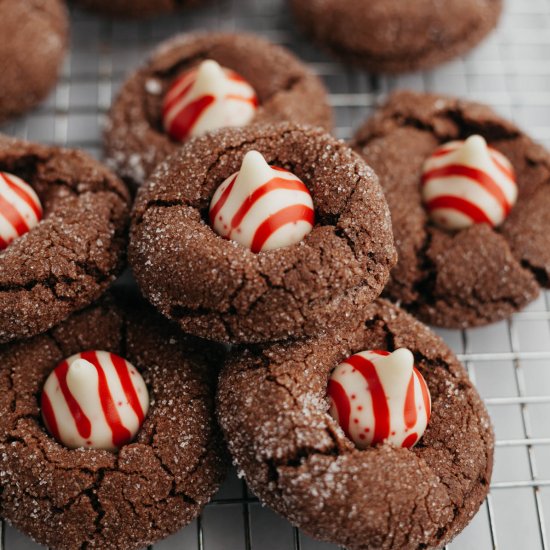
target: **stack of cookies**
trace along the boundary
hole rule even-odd
[[[55,549],[105,548],[138,550],[175,532],[196,518],[221,484],[230,458],[258,498],[311,536],[349,548],[436,548],[446,544],[469,523],[487,495],[492,471],[494,440],[488,413],[462,365],[440,338],[410,314],[443,327],[467,327],[503,319],[529,302],[550,279],[549,154],[488,108],[456,99],[405,92],[393,96],[347,145],[331,136],[331,113],[322,82],[287,50],[249,34],[199,33],[174,38],[160,46],[123,86],[109,114],[104,140],[108,169],[81,152],[0,137],[0,515],[39,542]],[[135,282],[109,289],[128,260]],[[295,0],[298,15],[308,10]],[[115,13],[126,3],[111,2]]]
[[[0,243],[3,249],[0,259],[0,360],[0,452],[1,516],[38,541],[53,548],[137,548],[164,537],[191,521],[216,491],[226,472],[226,459],[221,434],[214,417],[214,374],[223,356],[223,349],[183,334],[144,304],[105,292],[123,268],[131,197],[125,185],[112,173],[82,152],[42,146],[3,137],[0,142]]]

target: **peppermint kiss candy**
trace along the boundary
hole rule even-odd
[[[0,172],[0,250],[5,249],[12,242],[32,229],[39,223],[42,218],[43,212],[40,200],[30,185],[25,182],[16,176],[5,172]]]
[[[87,351],[72,356],[59,364],[49,376],[44,386],[41,401],[42,415],[46,426],[51,435],[61,443],[70,448],[84,447],[111,450],[115,450],[130,442],[138,432],[148,411],[149,401],[148,392],[142,377],[131,363],[115,354],[103,351]]]
[[[500,225],[508,215],[517,198],[518,190],[512,165],[504,155],[488,146],[484,138],[474,134],[465,141],[454,141],[446,144],[436,150],[424,165],[422,179],[422,197],[431,219],[438,225],[446,229],[457,230],[465,228],[477,223],[486,223],[493,227]]]
[[[431,410],[431,398],[424,378],[414,366],[414,357],[408,349],[401,348],[392,353],[376,350],[361,352],[350,357],[336,367],[329,380],[328,393],[331,402],[330,413],[338,422],[348,438],[355,442],[357,447],[363,449],[386,441],[396,446],[409,448],[415,445],[422,436],[429,421]]]
[[[251,121],[258,106],[258,99],[254,90],[243,78],[233,71],[223,68],[214,60],[208,60],[201,63],[198,68],[184,73],[170,87],[164,99],[163,108],[163,123],[165,131],[176,141],[182,141],[215,129],[226,127],[244,126]]]
[[[270,166],[258,151],[250,151],[245,155],[240,171],[227,178],[216,191],[211,202],[209,215],[211,225],[220,236],[235,241],[256,253],[292,245],[301,241],[312,230],[314,222],[314,214],[312,198],[307,188],[301,180],[290,172],[281,168]]]

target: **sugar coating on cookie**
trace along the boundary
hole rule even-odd
[[[428,424],[431,412],[431,398],[426,382],[414,364],[414,357],[410,350],[402,348],[393,352],[374,350],[363,351],[353,355],[338,365],[332,373],[328,385],[328,395],[331,403],[330,413],[337,421],[346,435],[360,449],[386,442],[398,447],[411,448],[420,440]]]
[[[43,214],[43,209],[40,200],[32,187],[19,177],[7,172],[0,172],[0,250],[6,249],[11,242],[25,234],[38,225],[42,218]]]
[[[217,414],[236,467],[261,503],[272,508],[310,536],[350,550],[381,548],[389,541],[388,548],[427,549],[443,548],[474,517],[489,489],[493,462],[494,442],[489,415],[463,367],[442,340],[426,327],[385,300],[378,300],[365,308],[357,309],[349,324],[343,323],[337,328],[310,339],[290,339],[283,343],[235,348],[227,360],[218,382]],[[358,350],[381,350],[390,342],[405,346],[413,353],[416,365],[429,384],[433,402],[429,425],[417,446],[411,450],[388,444],[376,445],[364,450],[358,449],[328,413],[327,385],[335,366]]]
[[[256,253],[292,245],[301,242],[313,228],[315,216],[311,194],[305,185],[297,176],[285,169],[269,165],[258,151],[250,151],[244,157],[240,171],[227,178],[217,189],[212,199],[209,214],[211,225],[218,234],[227,239],[235,241]]]
[[[59,364],[47,378],[41,397],[41,404],[43,419],[50,434],[61,443],[70,448],[82,447],[99,449],[116,450],[128,443],[134,438],[141,426],[148,411],[149,403],[148,391],[142,376],[132,364],[116,354],[104,351],[87,351],[73,355]]]
[[[479,135],[473,135],[464,141],[452,141],[441,146],[432,154],[424,164],[422,178],[422,198],[430,217],[434,223],[445,229],[460,230],[477,223],[485,223],[492,227],[500,226],[509,214],[517,199],[518,191],[514,170],[509,160],[498,151],[488,146],[484,138]]]
[[[28,223],[17,216],[10,220],[11,225],[26,229],[25,224],[32,229],[10,243],[2,252],[2,268],[0,272],[0,343],[26,338],[45,332],[65,319],[74,311],[80,310],[98,298],[124,268],[123,252],[126,246],[126,227],[129,211],[130,195],[124,183],[97,161],[81,151],[42,145],[0,135],[0,170],[4,171],[11,182],[17,184],[12,174],[24,180],[31,188],[20,186],[18,191],[24,188],[29,196],[24,198],[32,212],[18,201],[23,218],[28,215]],[[17,232],[7,224],[8,233],[3,235],[4,240],[10,240]],[[5,181],[0,186],[5,192],[0,192],[7,199],[8,185]],[[42,203],[40,208],[34,193],[39,197]],[[40,223],[35,223],[39,214],[42,218]]]
[[[252,120],[258,106],[258,98],[255,91],[250,84],[234,71],[221,67],[215,60],[205,60],[196,68],[185,72],[174,81],[165,95],[163,105],[163,127],[174,141],[181,141],[219,128],[244,126]]]

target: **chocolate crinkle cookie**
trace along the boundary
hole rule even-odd
[[[479,508],[488,492],[493,462],[494,440],[487,411],[464,369],[442,340],[414,318],[384,300],[379,300],[356,311],[354,324],[316,338],[234,349],[220,377],[217,404],[218,415],[235,464],[260,500],[312,536],[353,550],[405,548],[441,548],[464,528]],[[378,355],[406,347],[431,393],[431,416],[423,436],[413,448],[405,448],[384,442],[360,448],[355,446],[329,410],[327,387],[333,371],[346,358],[363,350],[375,350]],[[387,406],[383,393],[376,406],[380,388],[377,378],[366,373],[377,419],[374,430],[379,431],[377,406]],[[364,386],[364,380],[350,402],[357,404]],[[362,408],[354,406],[350,420]],[[365,366],[373,364],[363,359]]]
[[[391,0],[373,0],[359,2],[355,0],[292,0],[292,7],[297,19],[306,32],[320,44],[333,52],[344,61],[363,67],[372,72],[398,73],[428,68],[460,55],[477,45],[497,24],[502,8],[502,0],[417,0],[410,2]]]
[[[0,136],[0,258],[0,343],[35,335],[50,328],[68,317],[71,313],[88,305],[99,297],[123,268],[129,212],[129,194],[127,188],[115,175],[83,152],[40,145]]]
[[[485,106],[449,97],[408,92],[401,92],[394,95],[356,134],[352,145],[375,170],[379,177],[390,208],[399,260],[385,294],[427,322],[451,328],[480,325],[506,318],[533,300],[539,294],[539,286],[549,287],[550,280],[550,154],[516,127]],[[473,199],[453,206],[468,209],[459,212],[446,207],[447,220],[479,215],[483,221],[458,230],[450,230],[440,226],[430,217],[429,207],[438,203],[423,203],[423,194],[428,184],[440,186],[431,188],[436,193],[455,194],[455,189],[466,197],[474,191]],[[495,211],[497,202],[506,214],[497,226],[492,226],[493,219],[484,217],[490,207]],[[516,204],[509,204],[499,185],[507,185],[514,193]],[[492,196],[484,198],[478,193],[482,186]],[[484,168],[490,157],[495,164]],[[448,201],[449,197],[438,196],[436,200]]]
[[[0,0],[0,20],[4,31],[0,37],[0,72],[2,76],[2,84],[0,88],[0,123],[11,117],[24,113],[42,101],[54,86],[66,51],[68,36],[68,18],[65,4],[60,0]]]
[[[202,0],[74,0],[74,3],[84,8],[107,16],[137,18],[144,18],[175,11],[183,8],[199,4]]]
[[[129,259],[136,279],[145,296],[166,316],[177,321],[184,331],[203,337],[225,342],[260,342],[316,334],[326,328],[346,321],[356,309],[378,297],[396,260],[389,213],[375,174],[360,158],[342,143],[319,129],[288,124],[278,124],[219,131],[192,140],[158,167],[149,181],[138,193],[133,214]],[[254,204],[272,184],[277,185],[282,182],[286,186],[299,186],[299,193],[290,197],[311,198],[309,234],[299,242],[267,250],[255,251],[234,241],[262,216],[286,193],[285,188]],[[231,222],[240,219],[232,235],[221,236],[212,225],[224,211],[217,208],[225,201],[236,209],[239,201],[238,193],[228,196],[235,181],[239,184],[238,171],[247,163],[263,162],[262,174],[275,170],[274,179],[250,192],[241,186],[244,202]],[[225,189],[218,204],[213,196]]]
[[[175,532],[195,518],[217,489],[225,474],[226,458],[221,436],[214,417],[214,380],[222,354],[215,346],[185,336],[149,309],[121,304],[108,297],[97,304],[73,316],[47,333],[0,348],[0,515],[39,543],[58,550],[93,548],[129,550],[143,548]],[[73,354],[96,349],[120,355],[132,363],[132,378],[138,370],[149,391],[149,409],[135,439],[115,452],[93,448],[67,448],[51,436],[42,420],[39,405],[45,380],[55,367]],[[74,376],[51,399],[74,396],[68,402],[72,412],[77,409]],[[83,407],[86,413],[91,405],[92,386],[87,388]],[[57,429],[63,432],[64,415],[57,416]],[[109,390],[99,384],[98,390],[107,400]],[[83,423],[81,414],[70,422]],[[122,419],[125,407],[119,402],[119,411]],[[91,418],[92,423],[98,423],[101,415]],[[108,385],[114,380],[108,375]]]
[[[326,91],[319,78],[287,50],[253,34],[197,33],[178,36],[160,45],[153,53],[145,65],[130,76],[123,86],[109,114],[105,134],[105,150],[109,165],[131,184],[138,185],[145,181],[157,164],[180,147],[181,143],[169,130],[166,115],[173,121],[174,113],[167,112],[167,107],[175,107],[170,95],[176,92],[176,108],[187,123],[196,122],[200,113],[197,109],[199,89],[203,99],[220,98],[220,91],[224,84],[223,79],[211,75],[201,79],[196,91],[194,87],[190,90],[187,84],[177,91],[178,81],[193,73],[205,61],[214,61],[220,66],[219,70],[232,71],[233,87],[238,77],[236,90],[228,86],[229,97],[238,97],[245,82],[253,91],[253,117],[246,124],[269,123],[289,121],[331,128],[331,110],[327,103]],[[187,102],[184,96],[186,91],[191,91],[194,101]],[[227,118],[223,112],[216,111],[214,117],[219,120]],[[238,124],[233,120],[226,125],[243,125],[247,119]],[[230,104],[228,110],[236,107]]]

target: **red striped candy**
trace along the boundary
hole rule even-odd
[[[176,141],[183,141],[206,132],[225,127],[244,126],[251,121],[258,106],[258,99],[254,90],[243,78],[233,71],[222,68],[216,61],[208,60],[203,62],[196,68],[184,73],[173,82],[164,98],[163,107],[163,125],[166,132]]]
[[[233,240],[257,253],[263,251],[292,245],[301,241],[312,230],[314,223],[314,214],[312,198],[307,188],[301,180],[290,172],[281,168],[270,166],[259,152],[251,151],[245,155],[240,171],[228,178],[216,191],[211,202],[209,215],[211,225],[218,234],[227,239]]]
[[[69,448],[87,447],[114,450],[130,442],[134,437],[141,426],[148,411],[149,399],[147,389],[141,376],[132,364],[115,354],[103,351],[87,351],[72,356],[59,364],[46,380],[41,399],[42,414],[45,425],[53,437]]]
[[[414,357],[408,349],[398,349],[392,353],[378,350],[363,351],[350,357],[336,367],[329,380],[328,393],[330,404],[330,413],[337,421],[348,438],[362,449],[385,442],[401,447],[409,448],[415,445],[422,436],[428,424],[431,412],[431,398],[424,378],[414,366]]]
[[[39,199],[32,187],[15,175],[5,172],[0,172],[0,250],[4,249],[15,240],[31,230],[41,221],[43,213],[42,207]]]
[[[490,148],[481,136],[475,135],[464,141],[456,141],[445,144],[436,150],[424,165],[422,179],[422,195],[425,206],[432,220],[438,225],[446,229],[457,230],[465,228],[477,223],[485,223],[493,227],[500,225],[506,218],[517,199],[517,187],[513,168],[507,158],[494,149]]]

